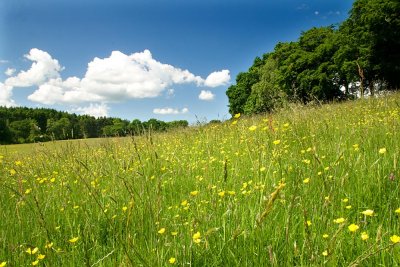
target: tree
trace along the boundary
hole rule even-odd
[[[152,118],[147,121],[148,122],[143,122],[143,125],[146,130],[155,131],[165,131],[167,128],[167,123],[166,123],[163,121],[158,120],[153,118]]]
[[[9,128],[12,134],[13,140],[13,142],[18,143],[23,143],[32,141],[35,135],[38,131],[38,128],[35,121],[31,119],[26,119],[22,120],[14,121],[9,124]]]
[[[137,119],[134,119],[128,126],[128,131],[129,131],[131,135],[140,135],[143,131],[143,126],[141,121]]]
[[[266,61],[264,65],[260,67],[259,71],[260,81],[256,83],[252,86],[252,90],[250,95],[247,100],[244,109],[244,113],[248,114],[270,112],[277,108],[282,106],[285,99],[285,93],[280,89],[277,76],[278,75],[277,62],[271,55]]]
[[[82,134],[84,138],[92,138],[99,137],[99,132],[97,122],[95,118],[91,116],[87,115],[80,116],[79,123]]]
[[[350,17],[340,26],[340,31],[347,40],[345,49],[353,53],[346,53],[346,58],[341,60],[341,67],[350,72],[357,73],[358,78],[352,82],[360,81],[360,93],[362,97],[367,88],[372,95],[375,90],[387,84],[389,88],[397,89],[400,85],[400,77],[398,74],[400,70],[400,19],[398,15],[400,12],[400,2],[396,0],[378,0],[374,1],[364,0],[356,0],[350,12]],[[378,88],[375,88],[377,84]]]
[[[12,133],[9,127],[8,123],[6,119],[0,119],[0,144],[7,144],[12,143]]]
[[[71,137],[71,130],[72,128],[69,119],[64,117],[58,120],[50,119],[48,120],[47,125],[48,125],[47,132],[50,136],[52,136],[54,140],[62,140]]]
[[[184,128],[188,127],[189,124],[188,121],[184,120],[174,120],[176,121],[167,122],[167,128]]]
[[[243,113],[246,102],[251,93],[251,89],[253,85],[259,81],[258,68],[254,66],[247,72],[243,72],[238,74],[236,78],[236,85],[231,85],[228,89],[226,93],[229,99],[229,112],[233,115],[239,113]],[[256,62],[259,63],[259,58],[256,58]]]

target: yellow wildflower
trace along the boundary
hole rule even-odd
[[[242,113],[238,113],[234,115],[235,120],[236,119],[240,118],[241,114]]]
[[[173,236],[175,236],[179,233],[175,231],[176,232],[171,232],[172,237]]]
[[[385,154],[387,152],[386,148],[380,148],[379,150],[379,154]]]
[[[126,212],[127,208],[125,205],[124,207],[122,207],[123,212]]]
[[[366,240],[370,237],[369,236],[366,232],[362,232],[361,235],[361,239],[365,241]]]
[[[31,265],[34,266],[38,265],[39,261],[40,260],[37,260],[33,262],[32,261]]]
[[[186,200],[185,200],[181,202],[182,207],[183,206],[187,206],[188,205],[188,201]]]
[[[310,179],[311,178],[307,178],[303,180],[304,185],[305,184],[309,183]]]
[[[71,239],[69,239],[69,242],[72,243],[76,243],[78,241],[79,237],[74,237]]]
[[[346,221],[345,220],[345,219],[341,217],[342,218],[338,218],[334,220],[334,223],[340,224]]]
[[[38,252],[38,247],[34,247],[36,248],[31,249],[33,248],[29,248],[25,251],[29,254],[32,255]]]
[[[224,197],[225,193],[225,191],[222,191],[217,194],[221,197]]]
[[[199,191],[195,190],[195,191],[190,192],[190,195],[194,196],[198,195]]]
[[[277,145],[281,143],[281,140],[276,140],[272,142],[274,143],[272,144]]]
[[[160,234],[164,234],[166,230],[165,228],[160,228],[162,229],[158,230],[159,235]]]
[[[323,234],[322,238],[323,237],[325,239],[326,239],[330,236],[327,234]]]
[[[248,128],[250,131],[255,131],[257,128],[258,127],[254,125]]]
[[[176,258],[172,257],[169,259],[169,263],[171,264],[175,264],[176,260]]]
[[[197,243],[197,244],[201,242],[201,235],[199,231],[197,232],[194,234],[193,234],[192,238],[195,243]]]
[[[361,213],[366,216],[373,216],[374,212],[373,210],[368,209],[362,212]]]
[[[307,226],[311,226],[312,224],[313,223],[309,220],[307,220],[306,224],[307,222]]]
[[[390,237],[391,242],[395,243],[399,243],[400,241],[400,237],[396,235],[394,235]]]
[[[328,256],[328,254],[327,250],[326,250],[322,252],[323,257],[324,256]]]
[[[399,208],[395,210],[395,213],[400,214],[400,208]]]
[[[45,246],[46,249],[50,249],[53,245],[53,242],[49,243],[48,242]]]
[[[352,224],[348,226],[348,228],[350,232],[354,232],[358,230],[359,228],[359,226],[355,224]]]
[[[5,261],[4,261],[0,263],[0,267],[2,267],[6,266],[7,262]]]
[[[45,255],[41,254],[40,253],[37,257],[38,260],[41,260],[45,258]]]

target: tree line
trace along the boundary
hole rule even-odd
[[[130,121],[118,118],[106,117],[97,118],[87,115],[78,115],[52,109],[42,108],[12,107],[10,108],[0,107],[0,144],[43,142],[53,140],[59,140],[89,138],[104,137],[138,135],[150,131],[161,132],[170,129],[187,127],[189,123],[185,120],[181,120],[166,122],[159,120],[153,118],[143,122],[137,119]]]
[[[324,102],[328,101],[362,97],[366,94],[372,95],[381,90],[399,90],[400,83],[400,0],[355,0],[350,11],[348,19],[339,25],[315,28],[302,32],[297,42],[278,43],[272,52],[265,54],[261,57],[256,57],[253,64],[248,71],[239,73],[236,78],[236,84],[230,86],[226,93],[229,99],[229,112],[233,115],[237,113],[249,114],[270,112],[291,101],[306,103],[312,101]]]

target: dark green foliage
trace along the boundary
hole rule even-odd
[[[247,100],[251,93],[251,87],[259,81],[258,66],[259,68],[259,58],[256,58],[255,62],[252,68],[247,72],[239,73],[236,79],[236,85],[231,85],[228,89],[226,93],[229,99],[229,111],[231,114],[242,113],[244,112],[244,106]]]
[[[378,90],[397,90],[400,86],[400,15],[400,2],[396,0],[356,0],[349,14],[349,18],[337,27],[332,26],[316,28],[303,32],[297,42],[278,43],[272,53],[265,54],[262,59],[257,57],[248,71],[240,73],[236,79],[236,84],[229,87],[226,93],[229,99],[229,111],[232,115],[243,112],[248,114],[266,112],[270,112],[279,107],[286,101],[298,101],[304,103],[311,101],[317,101],[321,102],[358,97],[368,93],[372,95]]]
[[[264,65],[259,68],[259,82],[255,83],[251,88],[251,93],[246,102],[244,108],[244,113],[248,114],[270,112],[279,107],[283,106],[286,99],[286,95],[283,91],[279,90],[277,83],[278,79],[277,74],[278,76],[277,64],[276,60],[269,56]]]
[[[4,144],[11,143],[12,141],[12,134],[7,121],[6,119],[0,119],[0,144]]]
[[[165,131],[169,129],[188,127],[188,122],[185,120],[172,121],[167,123],[156,119],[151,119],[146,122],[142,122],[136,119],[131,122],[117,118],[109,118],[103,117],[97,118],[86,115],[77,115],[44,108],[36,109],[24,107],[14,107],[12,108],[0,107],[0,144],[42,142],[52,140],[61,140],[86,138],[107,137],[122,136],[139,135],[148,131]]]

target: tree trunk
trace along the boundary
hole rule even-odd
[[[364,96],[364,82],[365,78],[364,75],[363,70],[359,64],[357,60],[356,63],[358,67],[358,71],[360,78],[360,98],[363,98]]]

